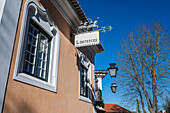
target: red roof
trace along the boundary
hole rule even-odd
[[[105,104],[104,108],[106,111],[106,113],[130,113],[132,112],[116,104]]]

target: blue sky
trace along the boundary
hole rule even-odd
[[[152,24],[152,23],[154,19],[161,22],[164,27],[169,28],[170,28],[170,0],[78,0],[87,18],[91,18],[94,20],[98,17],[100,18],[98,22],[99,27],[106,26],[111,26],[113,27],[112,31],[104,33],[100,33],[100,40],[102,44],[105,49],[105,51],[100,53],[95,56],[95,66],[96,70],[105,69],[109,68],[109,63],[113,62],[117,63],[116,58],[116,53],[120,48],[120,44],[121,38],[126,38],[127,33],[133,31],[133,29],[137,27],[141,24]],[[110,89],[106,87],[112,85],[110,84],[116,80],[112,78],[108,75],[103,79],[103,98],[105,103],[112,103],[117,104],[123,106],[121,103],[121,98],[119,94],[119,93],[117,93],[113,94]],[[118,88],[118,92],[119,92],[119,86]]]

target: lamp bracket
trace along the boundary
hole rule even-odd
[[[93,21],[91,18],[88,18],[88,21],[83,22],[82,20],[80,23],[80,25],[77,29],[77,33],[75,34],[83,33],[84,32],[88,32],[92,31],[93,28],[97,28],[100,26],[97,25],[99,18],[98,16],[97,19]],[[107,27],[105,26],[103,27],[102,27],[99,29],[95,31],[107,32],[105,31],[111,31],[112,29],[112,27],[110,26]]]

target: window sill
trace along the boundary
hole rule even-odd
[[[86,101],[84,102],[92,103],[92,102],[89,98],[85,97],[84,97],[80,95],[79,98],[79,100]]]
[[[20,73],[16,76],[14,76],[14,80],[15,80],[25,83],[38,87],[44,89],[54,92],[58,91],[56,89],[56,85],[54,85],[50,83],[46,82],[34,77],[24,73]]]

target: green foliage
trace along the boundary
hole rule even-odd
[[[104,109],[104,101],[101,96],[101,105]]]

